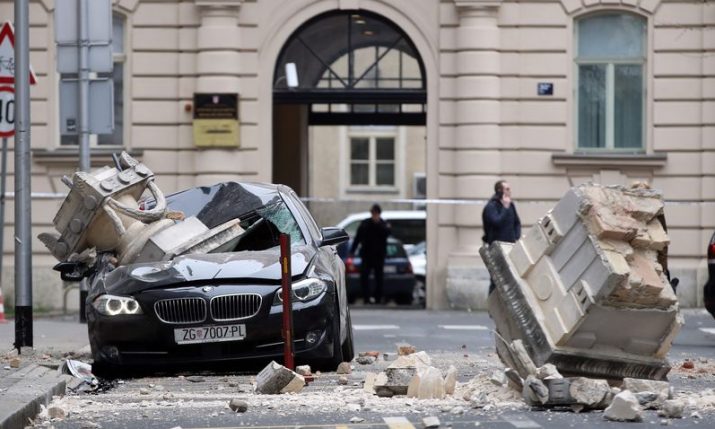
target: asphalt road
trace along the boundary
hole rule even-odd
[[[403,397],[381,398],[366,394],[360,386],[367,372],[377,372],[388,364],[380,361],[373,365],[356,365],[345,386],[339,385],[337,373],[324,373],[297,395],[255,395],[250,392],[251,375],[219,374],[203,373],[197,381],[189,376],[153,377],[122,380],[103,393],[91,395],[85,393],[67,396],[59,405],[70,414],[65,420],[50,422],[55,428],[101,427],[106,429],[123,428],[151,428],[310,427],[379,427],[400,428],[423,427],[422,417],[438,416],[442,427],[465,428],[571,428],[579,426],[611,428],[615,426],[639,427],[666,424],[673,427],[715,427],[715,413],[700,410],[701,418],[692,418],[688,410],[684,419],[663,420],[653,411],[645,411],[643,423],[615,423],[604,420],[601,412],[581,413],[531,410],[520,402],[484,409],[471,409],[462,398],[420,401]],[[407,342],[431,355],[433,365],[444,371],[450,364],[458,368],[459,382],[467,382],[475,376],[501,367],[493,351],[492,324],[487,314],[482,312],[431,312],[383,307],[379,308],[355,308],[352,313],[357,351],[393,352],[397,342]],[[674,369],[670,377],[671,384],[677,392],[694,392],[713,387],[715,356],[715,322],[704,310],[685,311],[686,324],[676,340],[670,356]],[[693,359],[698,367],[710,368],[694,377],[677,369],[685,358]],[[232,412],[226,405],[233,398],[245,400],[250,407],[243,415]],[[36,427],[47,427],[50,423],[39,420]]]

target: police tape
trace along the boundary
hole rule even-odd
[[[425,205],[485,205],[490,199],[406,199],[401,198],[387,199],[330,198],[326,197],[300,197],[301,201],[306,202],[334,203],[357,202],[365,204],[374,203],[386,204],[387,203],[402,204]],[[666,200],[665,205],[692,205],[715,204],[715,201],[699,200]],[[557,198],[552,200],[545,199],[541,200],[531,199],[527,200],[513,199],[513,201],[519,205],[532,204],[539,205],[548,204],[555,205],[560,200]]]
[[[300,197],[301,201],[306,202],[331,203],[360,203],[367,204],[371,203],[390,204],[434,205],[485,205],[490,199],[453,199],[448,198],[434,199],[395,198],[381,199],[318,197]],[[30,199],[41,200],[59,200],[67,197],[66,193],[33,192]],[[715,201],[709,200],[665,200],[665,205],[715,205]],[[554,205],[560,200],[557,198],[552,200],[548,199],[528,199],[524,200],[518,199],[514,199],[515,203],[520,205],[531,204],[550,204]],[[6,199],[14,199],[15,192],[8,192],[4,195]]]

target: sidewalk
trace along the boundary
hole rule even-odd
[[[66,384],[72,377],[58,374],[57,368],[70,352],[75,357],[87,355],[89,350],[86,325],[78,323],[76,316],[64,316],[33,320],[33,349],[25,351],[20,356],[13,348],[15,333],[15,326],[12,320],[0,325],[0,429],[9,429],[22,428],[28,424],[28,419],[34,418],[40,410],[40,405],[47,405],[54,395],[65,394]]]

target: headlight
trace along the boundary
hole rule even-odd
[[[317,297],[327,289],[326,283],[319,279],[309,278],[294,283],[292,284],[293,298],[302,301],[308,301]],[[278,305],[282,303],[282,288],[276,292],[273,305]]]
[[[142,310],[138,302],[134,298],[129,297],[110,295],[101,295],[93,301],[93,306],[99,313],[107,316],[143,314]]]

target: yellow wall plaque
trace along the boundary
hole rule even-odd
[[[195,147],[239,147],[240,143],[239,132],[238,107],[238,94],[224,93],[194,93],[193,133]]]

